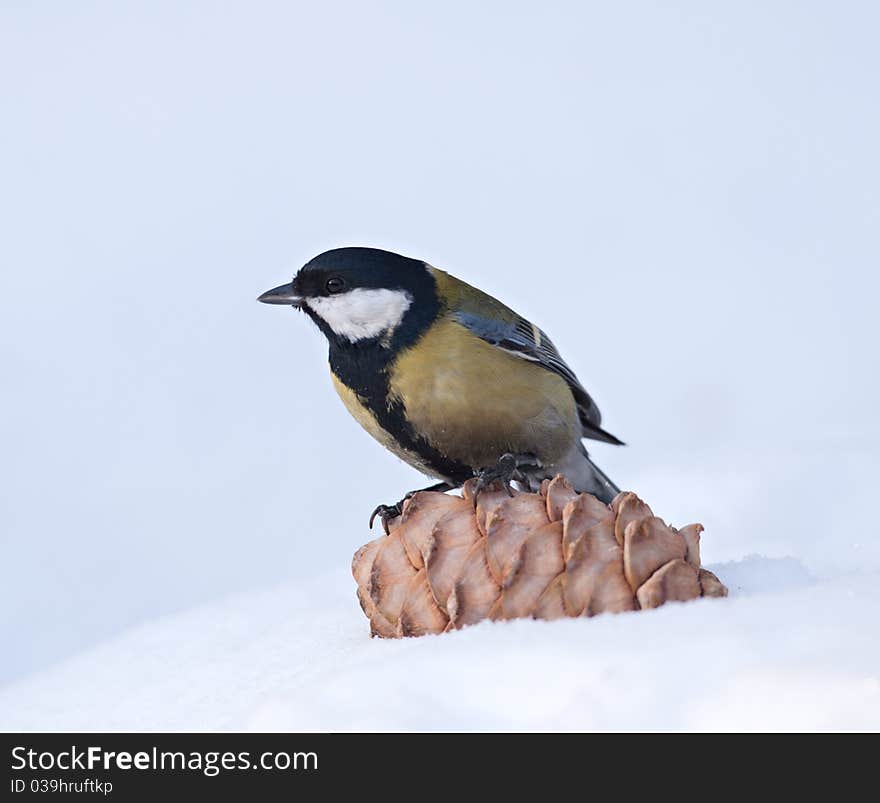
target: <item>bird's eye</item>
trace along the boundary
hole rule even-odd
[[[346,285],[345,281],[339,277],[332,277],[326,281],[326,288],[329,293],[334,294],[340,293],[345,289]]]

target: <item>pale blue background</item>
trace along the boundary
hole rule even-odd
[[[209,599],[343,565],[363,540],[368,510],[421,483],[421,478],[378,447],[347,417],[329,385],[323,340],[304,318],[254,302],[321,249],[348,244],[375,245],[419,256],[491,291],[547,329],[604,411],[607,427],[631,444],[625,451],[597,445],[595,457],[621,484],[649,493],[662,473],[699,479],[703,463],[717,467],[713,491],[777,531],[777,497],[865,523],[864,540],[875,539],[878,426],[877,308],[880,224],[879,6],[869,2],[489,3],[37,2],[0,3],[0,355],[4,387],[0,399],[0,678],[36,670],[132,625]],[[795,528],[776,546],[822,544],[822,526]],[[683,487],[667,510],[691,494],[698,515],[701,495]]]

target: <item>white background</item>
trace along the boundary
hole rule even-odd
[[[236,592],[286,583],[347,565],[372,507],[424,482],[374,443],[346,415],[329,385],[324,340],[303,316],[254,302],[319,251],[342,245],[373,245],[420,257],[490,291],[547,329],[628,448],[596,445],[593,456],[621,485],[634,488],[672,521],[703,520],[709,561],[794,554],[812,573],[880,564],[876,515],[880,394],[877,309],[880,259],[880,126],[876,3],[738,2],[711,3],[377,3],[3,3],[0,9],[0,356],[3,378],[0,399],[0,679],[12,681],[147,620]]]

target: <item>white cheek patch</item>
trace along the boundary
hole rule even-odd
[[[400,323],[412,303],[412,297],[408,292],[401,290],[358,288],[338,295],[308,299],[307,303],[317,315],[321,317],[336,334],[353,342],[364,339],[372,339],[393,331]]]

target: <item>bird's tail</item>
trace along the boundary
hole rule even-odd
[[[559,472],[566,476],[578,492],[586,492],[595,496],[608,505],[620,491],[616,484],[591,460],[582,443],[578,442],[577,448],[572,450],[568,457],[555,467]]]

